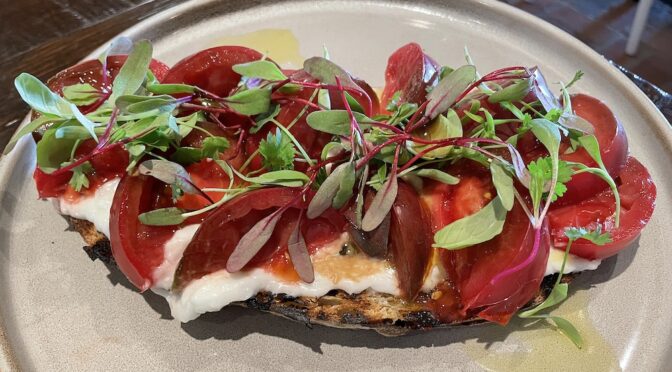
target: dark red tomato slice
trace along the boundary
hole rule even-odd
[[[183,59],[173,66],[168,72],[163,81],[165,83],[181,83],[193,85],[220,96],[228,96],[231,91],[236,87],[240,80],[241,76],[232,70],[233,65],[259,60],[264,56],[262,54],[252,49],[240,46],[219,46],[203,50]]]
[[[615,208],[615,201],[613,193],[609,189],[579,203],[554,210],[548,213],[553,242],[555,247],[564,247],[568,243],[564,232],[567,227],[584,227],[592,231],[599,226],[605,231],[611,232],[613,242],[600,246],[596,245],[585,239],[580,239],[572,244],[571,253],[588,259],[602,259],[616,254],[631,244],[639,235],[641,231],[650,219],[654,209],[656,196],[656,188],[646,168],[634,157],[629,157],[617,180],[619,193],[621,200],[620,226],[616,229],[613,215]]]
[[[294,201],[301,190],[294,188],[266,188],[245,193],[224,204],[212,213],[203,223],[186,249],[176,272],[174,287],[180,289],[190,282],[206,275],[226,268],[226,263],[241,238],[259,221],[286,204],[294,202],[290,209],[283,214],[269,240],[259,252],[244,268],[248,269],[265,265],[273,266],[274,261],[280,261],[285,254],[289,235],[296,222],[298,210],[307,208],[307,202],[302,200]],[[342,230],[341,226],[323,217],[302,223],[304,237],[309,248],[316,249],[319,245],[335,239]],[[312,228],[313,224],[318,224],[319,228]]]
[[[113,81],[126,60],[127,55],[116,55],[107,57],[107,74],[108,72],[107,84],[104,84],[105,79],[103,79],[102,70],[103,66],[99,60],[89,60],[78,64],[60,72],[48,80],[47,84],[49,88],[57,94],[62,95],[63,88],[70,85],[87,83],[102,92],[109,92]],[[162,81],[168,71],[168,66],[157,60],[150,61],[150,69],[159,81]],[[79,107],[83,112],[87,112],[90,108],[95,106],[95,104]]]
[[[425,54],[421,46],[416,43],[408,43],[397,50],[389,57],[385,75],[385,87],[382,94],[381,101],[381,106],[383,110],[397,91],[401,91],[401,101],[419,104],[424,103],[427,92],[427,87],[438,81],[437,77],[439,69],[438,65],[432,58]]]
[[[87,195],[94,192],[100,184],[117,177],[119,177],[126,173],[126,168],[129,163],[129,157],[127,152],[121,146],[116,146],[106,151],[91,158],[90,162],[93,168],[93,172],[89,176],[89,187],[77,192],[68,185],[73,173],[70,171],[55,175],[48,174],[37,168],[36,168],[33,176],[35,180],[38,192],[40,198],[65,196],[71,202],[83,195]],[[95,148],[96,142],[92,139],[82,142],[74,154],[76,159],[88,154]]]
[[[609,108],[601,101],[593,97],[583,94],[572,95],[572,106],[576,115],[589,121],[594,127],[594,134],[600,146],[601,157],[607,170],[612,177],[616,177],[624,165],[628,155],[628,144],[626,135],[621,124],[615,117]],[[573,177],[566,185],[567,189],[563,197],[559,198],[551,207],[556,207],[576,203],[592,196],[605,189],[607,185],[597,176],[589,173],[583,173]],[[518,147],[527,162],[547,154],[540,143],[530,134],[521,137]],[[562,145],[560,159],[566,161],[579,162],[591,167],[596,167],[597,165],[583,148],[568,154],[563,153],[568,147],[567,143]]]
[[[122,178],[116,190],[111,209],[110,222],[110,242],[113,255],[118,266],[131,283],[142,291],[149,289],[153,283],[153,272],[163,261],[163,251],[165,242],[171,237],[176,230],[176,226],[150,226],[142,224],[138,218],[139,214],[155,209],[173,206],[169,186],[151,177],[145,176],[127,176]]]
[[[403,298],[412,302],[420,292],[431,262],[433,253],[432,245],[432,236],[429,225],[429,217],[418,195],[413,188],[402,181],[398,186],[398,193],[393,205],[391,213],[389,250],[391,254],[391,260],[397,271],[400,289]]]

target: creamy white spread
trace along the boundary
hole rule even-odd
[[[312,258],[315,269],[315,281],[311,283],[296,281],[287,281],[262,268],[232,274],[224,270],[209,274],[188,284],[180,294],[169,293],[175,271],[185,249],[198,229],[198,225],[190,225],[179,230],[164,245],[164,262],[154,271],[154,291],[167,299],[174,317],[183,322],[191,320],[206,312],[217,311],[232,302],[243,301],[262,291],[277,293],[284,293],[291,296],[322,296],[334,289],[339,289],[349,293],[358,293],[368,290],[395,295],[399,294],[398,282],[395,270],[384,261],[362,255],[342,256],[339,252],[343,243],[347,241],[347,234],[343,234],[340,238],[319,250]],[[99,231],[109,237],[109,225],[110,209],[115,190],[119,180],[115,179],[104,184],[89,197],[83,197],[72,203],[60,197],[57,203],[62,214],[90,221],[94,224]],[[601,260],[588,260],[569,254],[564,273],[597,269]],[[427,276],[422,290],[429,293],[445,276],[445,272],[439,265],[435,265]],[[545,275],[559,272],[565,250],[551,249]]]
[[[109,238],[109,226],[110,212],[116,188],[120,180],[116,178],[100,185],[93,195],[79,197],[75,202],[70,202],[64,198],[58,198],[56,203],[58,209],[61,214],[88,221],[94,224],[97,230]]]

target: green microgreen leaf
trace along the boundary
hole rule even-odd
[[[199,161],[203,159],[203,153],[201,148],[187,147],[178,147],[171,156],[171,160],[180,164],[188,165]]]
[[[438,85],[428,94],[427,98],[429,102],[425,111],[425,116],[432,119],[438,115],[445,112],[455,104],[455,100],[476,80],[476,68],[471,65],[464,65],[452,72],[438,83]]]
[[[87,83],[80,83],[76,84],[63,87],[62,93],[64,98],[70,102],[78,106],[82,106],[89,105],[97,101],[101,97],[101,93],[94,87]]]
[[[176,100],[173,96],[166,95],[146,96],[138,95],[124,95],[117,98],[114,105],[123,113],[128,113],[132,114],[141,113],[153,110],[157,110],[159,112],[168,112],[173,110],[176,106]]]
[[[581,336],[579,331],[576,329],[572,323],[563,318],[555,316],[551,316],[553,317],[549,317],[555,324],[559,331],[567,336],[574,344],[577,348],[581,349],[583,346],[583,340]]]
[[[250,133],[253,134],[257,133],[260,130],[268,123],[273,121],[280,112],[280,105],[276,104],[271,104],[268,111],[260,114],[255,117],[255,126],[250,129]]]
[[[242,236],[234,250],[227,261],[226,270],[232,273],[240,271],[259,251],[271,237],[277,223],[282,216],[282,212],[279,213],[275,212],[257,222],[249,231]]]
[[[581,70],[577,70],[573,78],[565,86],[566,89],[570,88],[570,87],[581,79],[584,75],[584,74]]]
[[[450,185],[455,185],[459,183],[460,179],[437,169],[429,168],[423,168],[425,169],[420,169],[411,173],[417,176],[427,178]]]
[[[289,237],[287,243],[288,251],[292,264],[300,278],[307,283],[312,283],[314,280],[314,271],[309,252],[304,238],[300,229],[300,218],[296,224]]]
[[[279,170],[277,171],[268,172],[256,177],[247,177],[239,173],[236,174],[247,182],[264,185],[274,185],[288,187],[299,187],[309,182],[309,177],[303,173],[292,170]]]
[[[446,113],[446,115],[439,115],[427,125],[419,129],[420,133],[420,137],[426,140],[440,140],[461,137],[463,136],[463,131],[462,124],[455,110],[449,109]],[[452,150],[452,146],[445,146],[426,153],[423,157],[423,159],[434,159],[446,157]],[[410,148],[413,152],[417,153],[432,145],[414,145]]]
[[[37,164],[40,169],[46,173],[51,173],[61,167],[63,163],[70,161],[70,155],[79,143],[79,140],[67,138],[56,138],[56,132],[60,127],[67,126],[78,125],[72,121],[68,121],[57,126],[53,126],[44,132],[42,138],[37,144],[36,152]]]
[[[240,114],[250,116],[265,113],[269,110],[270,104],[271,90],[264,88],[254,88],[252,89],[244,90],[226,98],[226,102],[229,108]]]
[[[115,78],[112,85],[112,93],[109,99],[110,102],[115,102],[118,97],[125,95],[131,95],[136,93],[143,83],[147,74],[152,55],[152,44],[147,40],[140,40],[134,44],[134,48],[131,52]]]
[[[158,209],[143,213],[138,216],[139,220],[142,224],[154,226],[165,226],[178,225],[185,221],[186,218],[182,215],[185,211],[179,208],[173,207],[164,208]]]
[[[496,196],[493,200],[476,213],[455,221],[444,227],[435,234],[433,247],[455,250],[464,248],[487,241],[500,234],[504,226],[507,210],[502,204],[500,197]]]
[[[310,127],[316,130],[335,135],[346,136],[350,135],[351,118],[346,110],[325,110],[321,111],[316,111],[312,112],[307,116],[306,121]],[[362,130],[368,129],[371,125],[365,123],[372,121],[365,115],[354,111],[353,113]]]
[[[524,79],[520,79],[516,81],[512,84],[502,89],[497,91],[488,97],[488,102],[493,103],[497,103],[505,101],[509,102],[522,100],[529,92],[531,88],[531,83],[530,79],[526,78]]]
[[[514,200],[514,188],[512,176],[506,171],[504,166],[499,162],[496,161],[491,163],[490,168],[493,183],[504,207],[508,212],[513,208]]]
[[[43,115],[38,117],[19,129],[11,138],[8,143],[3,152],[3,156],[4,155],[8,154],[15,146],[19,139],[41,128],[55,119]]]
[[[261,140],[259,144],[259,152],[262,157],[262,163],[265,169],[273,171],[287,169],[293,169],[294,158],[298,153],[292,141],[279,130],[278,128],[275,135],[269,132],[266,138]]]
[[[72,118],[71,104],[60,96],[54,93],[36,77],[26,73],[21,73],[14,82],[16,88],[23,101],[30,105],[32,109],[40,113],[65,118]]]
[[[234,72],[246,77],[258,78],[269,81],[278,81],[287,79],[287,77],[279,68],[275,63],[267,60],[260,60],[231,66]]]
[[[165,160],[147,160],[139,165],[138,170],[142,175],[148,175],[160,180],[165,183],[171,185],[173,189],[173,196],[178,197],[182,191],[189,194],[201,194],[200,190],[196,188],[196,187],[191,180],[189,173],[179,164]]]
[[[327,59],[320,57],[313,57],[304,61],[303,68],[307,73],[316,79],[326,84],[336,84],[336,77],[342,85],[342,86],[361,90],[361,89],[352,79],[349,73],[336,64]]]
[[[371,204],[362,218],[362,224],[361,229],[366,232],[372,231],[380,225],[389,213],[396,198],[398,190],[398,183],[396,174],[392,174],[376,194]]]
[[[351,162],[348,162],[346,167],[343,173],[343,177],[341,177],[337,193],[335,195],[332,202],[332,207],[336,209],[343,207],[352,196],[356,178],[355,169],[355,161]]]
[[[196,92],[197,88],[191,85],[183,84],[148,84],[147,89],[150,93],[161,95],[166,95],[186,93],[192,94]]]
[[[351,163],[344,163],[337,166],[327,177],[322,183],[313,198],[309,204],[306,215],[309,219],[313,219],[319,216],[331,206],[332,206],[334,198],[338,193],[344,178],[348,177],[347,172],[351,170]]]

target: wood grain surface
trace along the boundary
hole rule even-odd
[[[0,4],[0,101],[0,148],[3,148],[28,110],[26,105],[21,101],[13,86],[13,79],[21,72],[29,72],[44,81],[59,71],[76,63],[91,51],[129,27],[158,12],[181,2],[176,0],[3,0]],[[672,119],[672,96],[657,89],[646,81],[627,71],[623,70],[661,109],[669,119]]]
[[[13,86],[13,80],[21,72],[29,72],[44,81],[59,71],[76,63],[98,46],[131,26],[156,13],[180,2],[176,0],[23,0],[17,1],[3,0],[0,6],[0,82],[0,133],[0,148],[3,148],[28,110],[26,105],[21,101]]]

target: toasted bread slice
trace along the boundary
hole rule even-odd
[[[321,297],[298,297],[262,292],[245,301],[233,304],[267,312],[307,324],[318,324],[332,327],[347,328],[372,329],[386,336],[395,336],[402,335],[413,329],[429,329],[481,323],[486,321],[478,317],[449,323],[442,322],[419,304],[409,303],[393,295],[369,291],[356,294],[349,294],[340,290],[334,290]],[[80,234],[88,246],[84,248],[92,259],[100,259],[114,267],[114,261],[111,252],[109,240],[102,234],[96,230],[94,225],[87,221],[69,217],[72,228]],[[548,275],[542,282],[539,293],[526,307],[532,307],[542,302],[551,291],[556,275]],[[563,281],[571,281],[572,274],[563,276]]]

